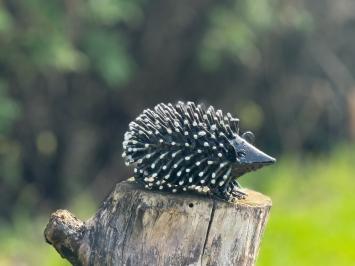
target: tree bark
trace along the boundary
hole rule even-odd
[[[235,203],[228,203],[213,199],[205,195],[159,193],[146,190],[133,182],[126,181],[117,184],[114,190],[105,200],[94,217],[85,222],[81,221],[66,210],[59,210],[52,214],[44,233],[47,242],[55,247],[62,257],[66,258],[74,265],[249,265],[254,265],[258,251],[261,238],[271,206],[271,199],[257,192],[247,190],[248,197]]]

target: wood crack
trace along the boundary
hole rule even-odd
[[[216,207],[216,202],[217,201],[213,200],[213,204],[210,218],[209,223],[207,229],[206,236],[204,242],[201,258],[201,266],[202,264],[204,255],[210,231],[213,220]]]
[[[128,232],[128,231],[130,227],[131,222],[132,224],[133,214],[134,212],[132,211],[133,207],[133,205],[131,205],[130,212],[129,220],[128,221],[127,225],[125,229],[124,238],[122,244],[122,264],[123,266],[125,251],[124,253],[126,244]],[[133,193],[134,195],[137,193]]]

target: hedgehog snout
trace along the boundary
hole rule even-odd
[[[276,162],[276,159],[268,155],[246,141],[241,141],[235,148],[236,156],[236,160],[240,165],[249,170],[255,170],[260,168],[264,166],[272,164]]]
[[[232,168],[232,173],[235,178],[239,177],[249,172],[254,171],[268,165],[272,164],[277,161],[272,157],[266,154],[259,150],[255,147],[250,144],[247,145],[243,145],[245,146],[243,148],[239,148],[236,152],[236,162],[233,163]]]

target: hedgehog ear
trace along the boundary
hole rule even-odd
[[[251,144],[254,144],[255,140],[255,136],[251,131],[247,131],[243,133],[241,137]]]

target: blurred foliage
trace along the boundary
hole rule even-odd
[[[8,88],[6,81],[0,79],[0,135],[4,135],[8,134],[13,124],[20,115],[20,107],[18,103],[13,99],[9,96],[7,92]]]
[[[30,0],[25,2],[19,1],[4,1],[0,5],[0,34],[2,51],[0,53],[0,63],[6,66],[6,72],[14,74],[25,79],[30,79],[41,73],[48,74],[49,71],[57,71],[62,73],[94,71],[112,87],[127,81],[131,74],[133,63],[127,50],[127,44],[121,34],[124,35],[124,30],[113,28],[118,24],[130,27],[137,26],[142,16],[142,11],[140,7],[141,1],[107,0],[99,4],[95,1],[56,1]]]
[[[313,27],[313,23],[311,15],[305,10],[289,5],[282,5],[280,0],[267,0],[253,1],[241,0],[239,1],[231,1],[225,5],[222,4],[212,11],[210,17],[210,27],[202,42],[202,48],[200,51],[200,59],[203,68],[215,70],[220,67],[223,61],[223,57],[232,58],[239,61],[248,66],[254,67],[261,63],[261,51],[260,42],[265,34],[278,28],[289,28],[301,31],[301,32],[312,31]]]
[[[353,192],[355,188],[352,174],[355,170],[353,162],[355,155],[354,145],[347,146],[343,145],[333,151],[331,155],[320,158],[309,156],[301,158],[297,158],[293,155],[283,157],[279,160],[278,165],[250,174],[240,180],[244,185],[261,191],[272,197],[273,206],[262,243],[257,265],[273,265],[278,266],[291,265],[338,265],[354,265],[355,257],[353,250],[353,244],[355,240],[355,228],[353,224],[355,216],[355,196]],[[56,253],[52,247],[44,243],[42,232],[47,221],[47,217],[39,216],[34,220],[27,216],[20,209],[11,225],[4,223],[0,223],[0,265],[6,266],[15,265],[69,265]],[[88,219],[95,211],[97,205],[89,193],[85,192],[78,195],[75,201],[68,204],[67,208],[73,211],[82,220]],[[33,248],[27,248],[30,242]]]

